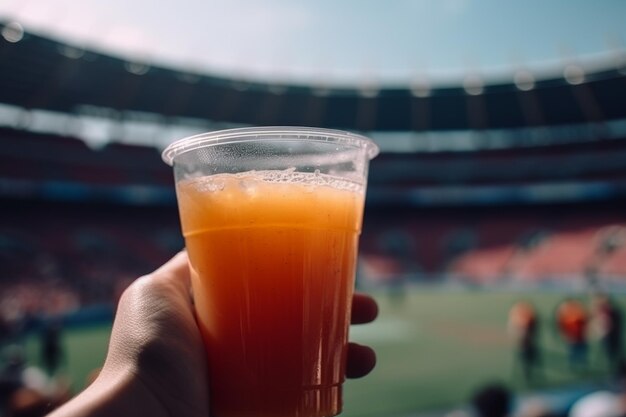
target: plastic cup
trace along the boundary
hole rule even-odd
[[[173,166],[182,228],[190,261],[194,299],[199,326],[208,355],[211,411],[213,417],[311,417],[332,416],[341,412],[348,330],[369,160],[378,154],[378,148],[369,138],[345,132],[323,129],[288,127],[263,127],[226,130],[198,135],[175,142],[163,151],[163,161]]]

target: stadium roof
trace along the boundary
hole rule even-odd
[[[595,123],[626,118],[626,60],[619,60],[607,67],[588,74],[582,67],[573,64],[566,67],[562,77],[537,80],[529,73],[520,73],[513,83],[488,84],[478,76],[467,78],[462,85],[447,87],[433,87],[418,84],[401,88],[378,88],[372,85],[356,88],[252,82],[235,78],[219,77],[148,65],[82,49],[29,33],[21,33],[11,22],[0,23],[3,35],[0,39],[0,102],[28,108],[72,112],[83,105],[151,113],[175,117],[189,117],[240,124],[263,125],[306,125],[366,131],[417,131],[508,128],[531,126]],[[20,38],[11,38],[16,32]]]
[[[372,0],[261,0],[191,0],[187,1],[113,0],[3,0],[0,4],[0,20],[18,22],[29,32],[56,39],[83,48],[148,63],[152,65],[194,70],[199,73],[267,82],[363,87],[371,86],[385,87],[427,83],[434,86],[462,84],[464,78],[479,75],[490,83],[511,81],[516,71],[527,69],[537,78],[559,75],[567,64],[586,65],[601,58],[610,60],[617,54],[624,52],[626,3],[616,0],[593,2],[586,0],[528,0],[521,2],[493,0],[402,0],[387,2]]]

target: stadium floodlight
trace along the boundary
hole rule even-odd
[[[535,86],[535,79],[532,73],[527,70],[518,70],[514,75],[514,82],[517,88],[522,91],[528,91],[532,90]]]
[[[144,63],[136,62],[125,62],[124,66],[127,71],[133,74],[138,75],[144,75],[149,72],[150,68],[150,66]]]
[[[20,23],[16,22],[10,22],[4,26],[0,32],[3,38],[8,42],[12,43],[16,43],[22,40],[25,34],[24,29]]]
[[[584,71],[580,66],[573,64],[569,64],[564,68],[563,75],[565,79],[569,84],[574,85],[582,84],[585,80],[585,75]]]
[[[419,77],[414,80],[411,84],[410,89],[411,93],[414,97],[423,98],[429,97],[431,93],[431,89],[430,84],[425,77]]]
[[[61,44],[57,46],[57,48],[58,52],[62,55],[68,58],[73,59],[78,59],[82,58],[85,54],[85,50],[83,49],[64,44]]]
[[[481,77],[475,74],[471,74],[466,76],[463,82],[463,86],[466,93],[470,95],[481,95],[484,91],[484,85],[483,81]]]
[[[430,96],[431,92],[430,88],[426,86],[412,86],[411,89],[411,94],[415,97],[421,98],[425,98]]]
[[[375,83],[371,82],[364,82],[359,89],[359,93],[361,97],[368,98],[373,98],[379,95],[379,88]]]

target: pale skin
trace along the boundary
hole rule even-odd
[[[156,417],[176,416],[205,417],[209,415],[208,383],[206,369],[206,355],[196,323],[190,291],[190,277],[187,254],[183,251],[152,273],[136,280],[122,295],[116,314],[107,356],[101,372],[94,382],[76,397],[52,413],[49,417],[147,416]],[[355,378],[364,376],[372,370],[376,360],[374,352],[370,347],[349,343],[346,377]],[[357,293],[353,299],[352,324],[368,323],[374,320],[378,311],[377,305],[371,297]]]

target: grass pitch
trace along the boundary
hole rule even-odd
[[[380,316],[375,323],[351,327],[351,340],[373,346],[377,351],[378,365],[371,375],[362,379],[349,381],[345,384],[344,415],[351,417],[386,416],[403,416],[422,411],[445,409],[464,404],[476,388],[491,381],[502,381],[519,392],[565,385],[583,381],[604,380],[607,374],[607,369],[597,342],[592,339],[589,360],[589,369],[583,373],[572,372],[568,367],[565,348],[553,329],[551,320],[554,308],[562,298],[562,294],[546,292],[521,293],[443,290],[414,288],[401,293],[373,293],[380,305]],[[541,341],[543,365],[538,381],[530,386],[525,384],[516,366],[514,347],[506,328],[508,312],[512,304],[523,297],[534,302],[541,314]],[[75,329],[64,333],[66,356],[65,372],[70,375],[75,390],[82,388],[89,373],[103,363],[111,325]],[[27,343],[29,354],[34,363],[38,363],[37,340],[33,338]],[[626,296],[616,301],[626,308]]]

